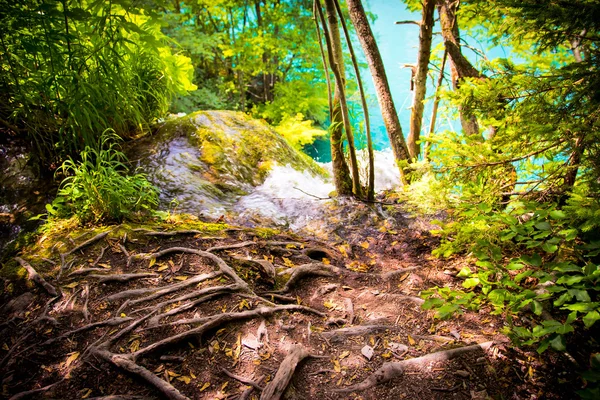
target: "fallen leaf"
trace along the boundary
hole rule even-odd
[[[178,377],[177,380],[186,383],[184,384],[189,384],[191,381],[191,377],[189,376],[180,376],[182,377]]]
[[[65,368],[69,368],[72,363],[79,357],[80,353],[78,352],[74,352],[68,357],[65,363]]]
[[[322,263],[326,265],[330,265],[331,263],[329,259],[327,258],[322,258]]]
[[[407,335],[408,341],[411,346],[413,346],[417,343],[416,342],[412,337],[411,335]]]
[[[5,342],[2,346],[2,349],[6,351],[9,351],[9,348],[7,344]]]
[[[341,366],[338,360],[332,360],[332,362],[334,366],[334,371],[339,373],[340,371],[341,373]]]
[[[283,261],[284,261],[284,265],[288,267],[293,267],[295,266],[293,262],[289,259],[285,257],[282,257]]]
[[[240,311],[241,311],[245,308],[247,308],[249,311],[251,308],[251,306],[249,302],[245,299],[241,300],[238,306]]]
[[[81,399],[86,399],[91,395],[92,391],[92,389],[87,388],[83,388],[85,389],[82,389],[82,391],[85,390],[84,394],[82,395]]]
[[[207,382],[198,390],[201,392],[205,390],[209,387],[210,387],[210,383],[208,382]]]
[[[350,351],[344,351],[341,355],[340,353],[339,359],[343,359],[349,356],[350,355]]]
[[[164,364],[162,364],[154,370],[155,373],[159,373],[164,370]]]
[[[361,350],[361,354],[370,361],[374,354],[374,351],[372,347],[368,345],[365,345]]]
[[[167,370],[167,374],[171,377],[178,377],[181,375],[173,371]]]
[[[156,258],[152,257],[149,262],[149,267],[152,267],[156,262]]]
[[[364,249],[368,249],[370,245],[369,242],[365,241],[365,242],[360,243],[360,246],[364,248]]]
[[[107,269],[111,269],[112,268],[111,265],[104,263],[99,263],[98,265],[102,267],[103,268]]]
[[[169,268],[169,266],[167,265],[162,265],[156,270],[159,272],[163,271]]]
[[[69,284],[64,286],[64,287],[68,288],[72,288],[71,289],[76,287],[79,283],[77,282],[73,282]]]
[[[131,343],[130,348],[130,350],[132,353],[138,351],[140,346],[140,342],[139,340],[135,340]]]
[[[188,279],[188,277],[186,276],[177,276],[173,278],[180,281],[184,281]]]

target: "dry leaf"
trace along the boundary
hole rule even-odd
[[[82,389],[82,391],[85,390],[84,394],[82,395],[81,399],[86,399],[91,395],[92,391],[92,389],[87,388],[83,388],[85,389]]]
[[[190,384],[191,380],[191,377],[187,376],[180,376],[182,377],[178,377],[177,380],[185,383],[186,384]]]
[[[180,281],[184,281],[188,279],[188,277],[186,276],[177,276],[173,278]]]
[[[282,257],[283,261],[284,261],[284,265],[288,267],[293,267],[295,266],[293,262],[289,259],[285,257]]]
[[[167,370],[167,374],[171,377],[178,377],[181,375],[173,371]]]
[[[360,243],[360,246],[364,248],[364,249],[368,249],[370,245],[369,242],[365,241],[365,242]]]
[[[412,337],[411,335],[407,335],[408,341],[411,346],[413,346],[417,343],[416,342]]]
[[[152,257],[149,262],[149,267],[152,267],[156,262],[156,258]]]
[[[111,265],[104,263],[99,263],[98,265],[102,267],[103,268],[107,269],[111,269],[112,268]]]
[[[68,357],[65,363],[65,368],[69,368],[72,363],[79,357],[80,353],[78,352],[74,352]]]
[[[5,342],[2,346],[2,349],[6,351],[9,351],[9,348],[7,344]]]
[[[332,362],[334,366],[334,371],[340,373],[341,371],[341,366],[338,360],[333,360]]]
[[[323,258],[322,261],[322,263],[326,265],[330,265],[331,263],[329,259],[327,258]]]
[[[341,354],[340,354],[339,358],[340,360],[345,358],[349,356],[350,355],[350,351],[345,351]]]
[[[238,305],[240,311],[241,311],[245,308],[247,308],[249,311],[251,308],[251,306],[249,302],[245,299],[244,298],[241,302],[240,300],[239,307]]]
[[[156,270],[159,272],[163,271],[169,268],[169,266],[167,265],[162,265]]]
[[[201,392],[207,389],[210,385],[209,381],[208,383],[207,381],[206,383],[204,383],[202,387],[198,390]]]
[[[76,282],[73,282],[69,284],[64,286],[64,287],[69,288],[74,288],[80,283]]]
[[[131,343],[130,348],[130,350],[132,353],[138,351],[140,346],[140,342],[139,340],[135,340]]]

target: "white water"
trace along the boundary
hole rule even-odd
[[[278,225],[283,225],[292,230],[298,230],[310,225],[319,225],[319,221],[324,216],[328,201],[324,201],[335,188],[331,180],[313,176],[308,171],[300,172],[288,166],[274,166],[263,184],[255,188],[251,194],[241,197],[232,209],[242,220],[262,222],[269,220]],[[375,151],[375,191],[379,191],[392,189],[400,184],[400,177],[391,151]],[[359,152],[359,163],[363,172],[367,161],[366,152]],[[331,172],[331,163],[321,165],[327,170]],[[361,181],[366,182],[364,176]]]

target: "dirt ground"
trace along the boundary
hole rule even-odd
[[[583,385],[572,366],[563,355],[547,352],[541,357],[534,351],[514,349],[502,332],[504,320],[485,307],[442,322],[421,307],[420,291],[436,286],[460,286],[462,281],[454,276],[470,259],[438,260],[429,255],[438,240],[428,232],[432,227],[426,220],[414,219],[401,212],[376,212],[372,206],[360,204],[332,211],[331,226],[326,235],[265,234],[251,229],[229,229],[212,236],[200,231],[177,231],[177,226],[161,231],[111,229],[105,236],[92,233],[74,239],[51,259],[42,259],[34,254],[21,254],[23,261],[47,278],[47,288],[28,282],[13,283],[13,293],[4,295],[0,323],[0,371],[3,398],[64,399],[235,399],[470,399],[575,399],[574,391]],[[57,296],[47,293],[56,288]]]

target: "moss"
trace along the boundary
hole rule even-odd
[[[276,229],[261,227],[257,228],[255,228],[254,231],[258,237],[265,239],[269,239],[281,233],[280,232],[280,231]]]

